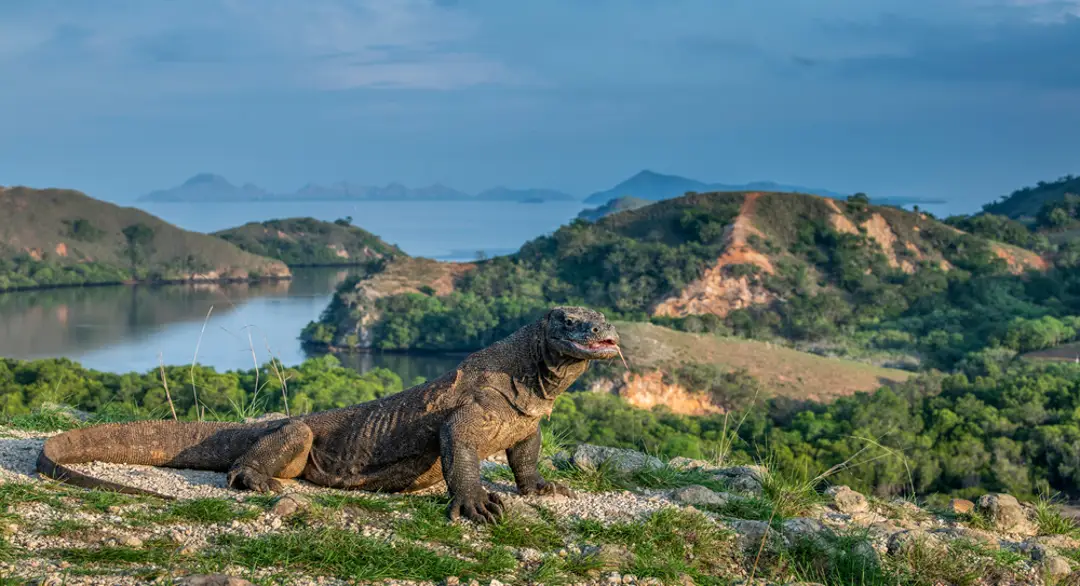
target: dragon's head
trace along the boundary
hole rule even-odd
[[[587,308],[572,306],[563,306],[551,309],[544,317],[547,340],[550,348],[562,355],[582,360],[593,360],[610,359],[620,355],[619,336],[612,324],[608,323],[603,314]]]

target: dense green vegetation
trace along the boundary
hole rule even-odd
[[[170,417],[169,396],[180,417],[236,418],[272,411],[284,412],[286,396],[291,413],[302,413],[345,406],[374,399],[402,390],[402,380],[387,369],[376,369],[362,375],[343,366],[332,355],[308,360],[298,366],[287,368],[271,362],[255,370],[218,372],[208,367],[175,366],[144,373],[113,374],[86,369],[68,359],[50,359],[31,361],[0,359],[0,412],[7,416],[26,415],[44,403],[66,404],[105,417]]]
[[[220,239],[180,229],[140,210],[116,206],[71,190],[13,187],[0,190],[0,207],[5,213],[0,219],[0,290],[25,288],[116,283],[132,281],[157,282],[212,278],[238,280],[288,275],[287,269],[276,261],[247,253]]]
[[[400,249],[385,242],[373,234],[351,224],[353,218],[348,217],[332,222],[325,222],[310,218],[292,218],[250,223],[214,234],[253,254],[278,259],[291,266],[368,265],[401,254]]]

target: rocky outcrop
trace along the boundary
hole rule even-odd
[[[724,252],[714,265],[706,270],[702,277],[688,284],[678,293],[658,302],[651,311],[654,316],[675,317],[697,314],[712,314],[723,316],[733,310],[771,302],[777,296],[759,283],[758,279],[748,275],[732,276],[730,268],[737,265],[749,265],[764,274],[772,274],[775,270],[769,257],[750,246],[749,241],[750,235],[764,236],[753,224],[755,203],[761,194],[748,192],[745,196],[738,216],[732,225],[728,226],[723,237],[725,244]]]
[[[668,383],[664,382],[665,374],[660,368],[643,373],[624,372],[617,382],[610,379],[598,379],[590,389],[595,392],[608,392],[616,394],[634,407],[649,410],[657,406],[663,405],[675,413],[686,415],[704,415],[723,412],[722,408],[714,403],[707,393],[692,391],[677,383]]]

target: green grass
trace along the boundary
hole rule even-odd
[[[553,519],[549,518],[530,519],[516,513],[508,513],[490,528],[491,542],[512,547],[536,549],[542,551],[549,551],[563,546],[563,533]]]
[[[276,567],[291,571],[333,576],[361,581],[391,579],[420,580],[440,580],[450,576],[460,576],[483,565],[477,563],[438,554],[430,550],[410,544],[390,543],[365,537],[353,531],[327,527],[272,533],[252,538],[235,535],[223,535],[217,541],[213,552],[207,554],[209,559],[254,570],[259,568]]]
[[[92,529],[91,525],[84,521],[65,519],[59,519],[52,522],[49,527],[42,531],[42,535],[52,536],[71,535],[76,535],[84,533]]]
[[[897,583],[894,576],[882,568],[870,544],[865,530],[847,533],[837,534],[826,532],[813,537],[796,541],[781,554],[781,561],[791,564],[793,576],[799,581],[821,583],[830,586],[891,586]]]
[[[39,409],[29,413],[3,416],[0,420],[1,425],[24,431],[44,432],[65,431],[81,427],[82,423],[63,410],[55,409]]]
[[[634,563],[623,571],[641,577],[654,577],[666,581],[674,581],[684,574],[691,576],[699,584],[721,583],[716,570],[734,550],[734,543],[729,532],[721,528],[700,513],[670,508],[660,510],[639,522],[604,525],[596,521],[582,520],[575,525],[574,531],[588,539],[624,545],[634,553]]]
[[[779,528],[785,520],[776,514],[773,502],[760,497],[747,497],[745,498],[732,498],[723,506],[709,505],[703,505],[705,509],[730,519],[754,520],[771,522],[772,526]]]
[[[175,502],[169,505],[167,509],[155,516],[159,522],[190,522],[204,524],[216,524],[228,522],[233,520],[254,518],[259,513],[254,507],[241,507],[231,500],[212,498],[202,498]]]
[[[313,502],[319,506],[337,510],[350,507],[373,512],[390,512],[394,510],[394,506],[390,501],[369,496],[345,494],[321,494],[314,497]]]
[[[1034,503],[1035,513],[1035,521],[1040,535],[1064,535],[1076,537],[1080,535],[1080,530],[1075,521],[1063,515],[1054,497],[1044,494]]]
[[[177,556],[175,544],[165,540],[152,540],[138,548],[123,546],[102,546],[94,548],[53,548],[42,550],[39,555],[46,558],[58,558],[73,564],[86,565],[90,564],[111,565],[147,565],[164,566],[170,564]]]
[[[397,523],[397,531],[404,537],[420,541],[431,542],[453,545],[459,544],[463,541],[464,531],[462,525],[455,523],[449,523],[447,519],[447,508],[449,501],[445,496],[436,497],[422,496],[409,499],[409,506],[410,518]]]
[[[12,511],[13,507],[19,504],[33,502],[38,502],[53,506],[60,506],[60,501],[56,494],[49,491],[44,485],[19,482],[8,482],[0,485],[0,519],[11,521],[18,520],[18,516]]]

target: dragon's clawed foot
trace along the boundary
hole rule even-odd
[[[523,489],[519,488],[519,493],[524,496],[534,495],[541,496],[564,496],[570,498],[576,498],[575,493],[568,487],[562,484],[540,480],[535,487],[527,487]]]
[[[230,470],[227,476],[227,485],[231,488],[242,489],[246,489],[261,493],[277,493],[282,491],[283,487],[279,480],[249,467],[240,467]]]
[[[482,488],[474,491],[465,492],[454,496],[449,506],[448,514],[451,520],[456,520],[460,518],[465,518],[480,523],[494,523],[504,514],[504,506],[501,498],[497,494],[485,492]]]

